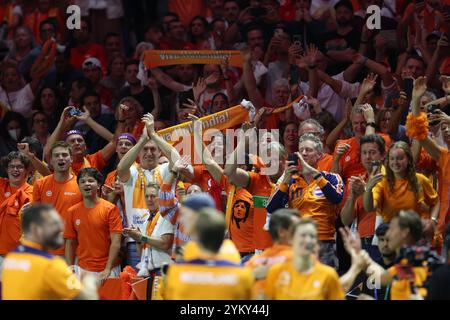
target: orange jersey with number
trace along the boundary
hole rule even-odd
[[[250,181],[249,186],[247,189],[249,193],[253,195],[254,215],[254,244],[256,249],[262,250],[272,246],[272,239],[268,231],[263,230],[266,220],[267,209],[266,208],[268,200],[275,186],[270,182],[269,176],[258,173],[253,172],[249,172],[250,177]]]

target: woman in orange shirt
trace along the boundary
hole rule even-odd
[[[398,211],[403,210],[411,209],[419,213],[422,219],[427,219],[427,224],[423,233],[434,232],[434,228],[438,221],[439,207],[439,202],[438,195],[429,179],[423,175],[416,172],[411,151],[407,143],[402,141],[398,141],[391,146],[386,161],[386,176],[380,173],[372,172],[366,187],[364,194],[364,207],[368,212],[376,210],[377,215],[381,217],[384,222],[390,221]],[[431,217],[432,222],[428,221]]]

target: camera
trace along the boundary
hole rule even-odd
[[[69,112],[69,115],[72,117],[80,116],[82,113],[80,109],[76,108],[72,108]]]
[[[428,280],[430,275],[438,268],[445,264],[444,259],[438,255],[436,251],[432,250],[427,246],[410,246],[401,248],[399,257],[398,258],[398,262],[395,266],[397,271],[397,275],[396,278],[402,280],[411,280],[415,279],[413,267],[421,267],[426,268],[428,276],[426,280],[422,286],[426,288],[428,285]]]

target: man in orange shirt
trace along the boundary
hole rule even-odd
[[[59,8],[50,6],[50,0],[37,0],[37,6],[34,12],[30,14],[26,15],[25,19],[24,24],[31,29],[36,40],[36,41],[41,42],[41,34],[39,29],[40,23],[46,20],[53,20],[55,25],[57,26],[58,34],[60,36],[63,29],[63,25],[65,28],[65,23],[60,12]]]
[[[321,141],[315,136],[311,134],[306,134],[300,137],[298,159],[301,160],[297,164],[292,161],[286,161],[286,169],[282,181],[271,197],[267,205],[267,211],[270,213],[289,204],[289,207],[298,209],[301,217],[311,217],[317,224],[318,239],[320,240],[321,249],[319,255],[322,262],[331,266],[337,266],[335,254],[335,222],[337,205],[342,201],[344,190],[344,185],[341,177],[337,174],[316,170],[318,161],[322,156],[322,151],[323,147]]]
[[[116,206],[105,200],[98,197],[98,192],[103,181],[103,177],[99,171],[93,168],[83,168],[79,174],[77,180],[83,199],[83,201],[69,208],[66,217],[66,225],[64,233],[65,243],[65,256],[69,265],[74,265],[75,259],[73,252],[76,246],[77,266],[77,275],[91,274],[97,276],[101,282],[105,281],[108,277],[118,277],[120,273],[120,265],[117,260],[120,248],[122,227],[122,220],[120,217],[119,210]]]
[[[351,176],[349,179],[349,185],[347,189],[350,193],[340,213],[341,220],[344,225],[349,226],[353,224],[355,225],[361,237],[362,246],[370,255],[375,260],[380,260],[380,254],[377,246],[371,244],[374,237],[376,228],[376,212],[368,212],[364,209],[362,196],[369,176],[374,169],[380,170],[385,156],[385,141],[378,135],[367,135],[360,138],[361,162],[365,169],[365,175],[361,176]]]
[[[65,108],[61,116],[58,124],[54,131],[48,139],[44,154],[46,158],[50,156],[48,146],[59,140],[64,138],[66,142],[70,145],[73,162],[71,166],[72,171],[76,176],[81,169],[91,167],[101,171],[106,165],[107,161],[111,158],[115,151],[115,141],[109,142],[104,148],[93,154],[86,154],[86,143],[82,132],[78,130],[72,130],[65,132],[66,129],[71,128],[80,117],[71,115],[71,113],[75,108],[71,106]],[[97,123],[90,118],[85,121],[89,125],[94,123],[95,131],[101,134],[105,129],[108,135],[112,135],[108,130]]]
[[[51,154],[50,163],[54,169],[54,173],[35,182],[33,189],[33,203],[45,203],[52,204],[60,215],[61,215],[64,221],[67,214],[67,210],[72,206],[81,201],[82,199],[76,180],[76,176],[70,172],[70,167],[72,163],[71,150],[70,146],[66,142],[59,141],[51,146],[50,152]],[[57,250],[52,252],[53,254],[62,255],[64,254],[64,246],[62,246]]]
[[[340,140],[336,143],[336,147],[333,155],[334,161],[332,171],[340,174],[345,182],[352,176],[364,175],[365,170],[360,158],[360,148],[359,141],[362,136],[371,134],[375,134],[375,118],[373,109],[370,105],[366,104],[361,106],[358,105],[353,108],[351,115],[351,121],[354,137],[344,140]],[[381,133],[377,133],[384,139],[386,145],[386,149],[390,148],[391,140],[389,136]]]
[[[20,208],[31,200],[33,188],[27,182],[27,172],[30,166],[30,162],[28,158],[18,152],[13,151],[3,158],[2,164],[6,169],[8,175],[8,179],[0,178],[0,270],[5,255],[18,245],[21,233],[20,216]]]
[[[265,281],[268,269],[273,265],[277,263],[282,263],[292,258],[292,250],[291,243],[293,232],[293,225],[298,219],[299,214],[297,210],[287,209],[279,209],[272,214],[269,224],[269,229],[273,242],[273,246],[266,249],[259,255],[254,256],[244,265],[253,269],[253,273],[256,281],[253,290],[253,299],[260,299],[264,293]]]

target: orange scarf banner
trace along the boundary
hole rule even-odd
[[[234,50],[148,50],[144,52],[144,63],[146,68],[149,69],[164,66],[183,64],[220,64],[224,58],[228,58],[229,64],[230,66],[242,68],[243,61],[240,51]]]
[[[202,122],[203,131],[213,128],[220,130],[228,129],[241,124],[249,120],[249,114],[248,110],[240,105],[238,105],[231,108],[198,119]],[[192,120],[184,123],[161,130],[157,132],[165,141],[172,144],[176,143],[181,137],[189,135],[192,136],[193,131]]]

